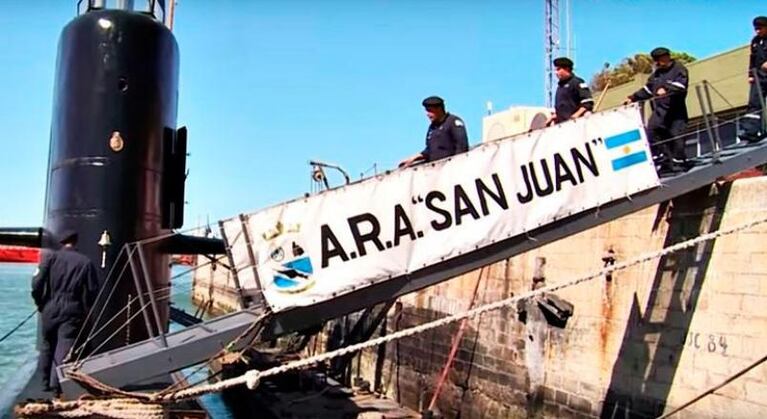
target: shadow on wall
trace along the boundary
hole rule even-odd
[[[525,344],[521,337],[492,348],[483,345],[480,332],[490,326],[489,322],[481,316],[468,324],[458,347],[447,381],[438,398],[437,408],[445,417],[458,418],[495,417],[487,414],[488,403],[499,410],[497,415],[506,417],[503,413],[511,409],[524,408],[527,401],[527,373],[522,362]],[[383,363],[379,363],[376,373],[376,387],[379,391],[394,390],[398,402],[411,408],[421,410],[426,409],[433,395],[435,384],[450,352],[450,347],[458,327],[458,323],[434,329],[426,333],[393,342],[386,350],[386,358],[392,362],[382,371]],[[443,317],[445,313],[419,307],[405,306],[399,317],[396,313],[389,321],[389,333]],[[523,336],[523,325],[514,318],[509,320],[515,323],[519,336]],[[499,347],[503,347],[506,351],[499,351]]]
[[[692,248],[669,255],[660,259],[646,307],[642,308],[635,293],[627,326],[613,372],[601,414],[601,418],[637,418],[656,417],[662,414],[675,377],[706,275],[715,240],[710,240]],[[671,204],[669,226],[663,247],[667,247],[707,232],[718,230],[731,188],[731,182],[718,187],[717,193],[709,188],[703,188],[673,200]],[[655,229],[669,207],[661,204],[656,217]],[[713,207],[713,214],[707,217],[707,210]]]

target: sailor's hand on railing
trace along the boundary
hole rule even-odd
[[[417,154],[406,159],[401,161],[398,165],[399,168],[405,168],[410,166],[419,161],[424,159],[424,156],[420,153]]]
[[[627,98],[623,101],[623,105],[628,105],[634,102],[633,101],[631,98]]]

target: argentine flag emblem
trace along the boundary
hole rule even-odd
[[[614,171],[619,171],[648,160],[648,156],[639,129],[629,131],[611,136],[604,139],[604,143],[607,149],[611,154],[611,163]]]

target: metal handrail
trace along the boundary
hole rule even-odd
[[[146,2],[147,10],[137,10],[134,6],[136,0],[111,0],[116,3],[115,7],[108,7],[107,2],[110,0],[78,0],[76,8],[76,14],[77,16],[96,10],[112,9],[112,8],[131,11],[151,16],[156,20],[164,23],[166,11],[165,10],[165,5],[157,0],[143,0],[142,3]]]
[[[714,163],[720,163],[721,139],[719,135],[719,126],[711,101],[709,86],[708,82],[705,80],[700,84],[695,86],[698,99],[708,136],[712,149],[712,159]]]
[[[754,83],[760,100],[761,110],[762,116],[761,114],[762,130],[763,133],[767,132],[767,106],[765,106],[765,97],[761,87],[759,72],[757,68],[755,68],[750,71],[752,71],[752,75],[754,79]]]

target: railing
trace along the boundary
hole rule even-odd
[[[148,15],[161,22],[165,21],[165,0],[79,0],[77,4],[77,16],[93,11],[100,10],[122,10],[136,12]]]
[[[712,105],[710,93],[710,85],[706,79],[702,83],[695,86],[696,92],[701,110],[707,134],[711,147],[712,156],[714,163],[720,163],[720,152],[722,147],[722,143],[719,131],[719,124],[717,116]]]

